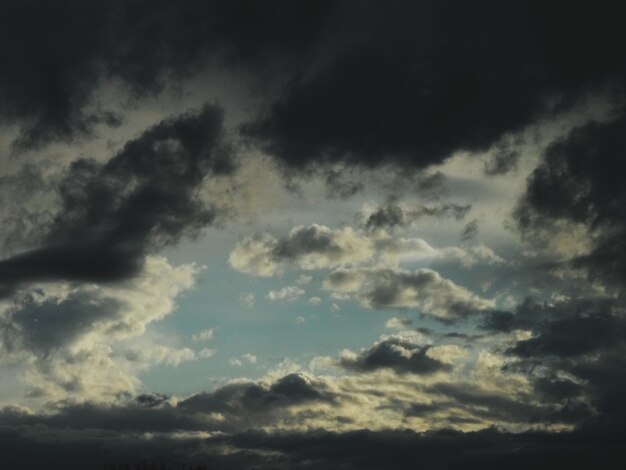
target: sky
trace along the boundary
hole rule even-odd
[[[626,3],[453,1],[121,0],[0,1],[0,452],[6,469],[119,469],[152,464],[173,469],[201,465],[214,469],[567,468],[621,468],[626,415],[626,88]]]

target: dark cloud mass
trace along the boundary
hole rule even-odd
[[[384,3],[367,0],[6,0],[0,3],[0,463],[7,470],[173,468],[200,464],[212,469],[529,469],[624,468],[626,407],[626,2],[402,0]],[[203,234],[202,243],[183,243]]]
[[[215,219],[217,215],[214,209],[205,205],[197,196],[196,191],[206,176],[228,174],[234,168],[228,148],[221,141],[222,111],[214,106],[207,106],[198,113],[189,113],[165,120],[148,130],[140,137],[127,143],[121,151],[104,165],[84,158],[72,162],[58,188],[61,200],[61,207],[49,226],[44,241],[46,246],[0,261],[0,283],[7,286],[33,281],[45,281],[59,279],[93,281],[111,281],[131,276],[141,268],[145,254],[177,241],[182,236],[192,234]]]
[[[118,125],[120,119],[101,103],[93,102],[95,89],[109,79],[120,79],[139,95],[156,92],[174,78],[188,75],[216,56],[234,66],[247,65],[261,66],[271,64],[305,55],[320,30],[325,13],[329,10],[328,2],[323,1],[294,3],[280,0],[259,3],[245,0],[230,2],[189,0],[177,7],[166,1],[104,1],[98,0],[87,3],[71,0],[47,1],[4,1],[0,23],[0,96],[3,103],[0,122],[20,125],[21,131],[13,146],[21,149],[41,146],[51,141],[67,141],[90,132],[95,124]]]
[[[571,105],[582,93],[613,84],[622,85],[624,66],[622,59],[626,38],[621,24],[625,6],[619,2],[607,2],[594,8],[559,2],[546,6],[544,2],[481,2],[480,7],[464,2],[427,2],[395,2],[386,10],[365,2],[353,6],[352,15],[366,15],[372,26],[350,43],[350,27],[343,34],[346,45],[318,71],[293,81],[281,96],[255,121],[244,126],[244,133],[262,144],[268,152],[277,156],[288,165],[298,168],[339,159],[372,167],[390,161],[421,167],[440,162],[457,150],[486,151],[506,133],[514,133],[542,114]],[[502,172],[505,168],[498,163],[493,172]]]
[[[625,365],[623,358],[626,351],[626,323],[623,304],[617,299],[586,298],[559,302],[555,304],[539,304],[529,299],[517,308],[515,312],[492,312],[483,327],[490,330],[508,332],[518,329],[530,330],[533,337],[517,340],[505,353],[518,360],[506,367],[528,373],[538,394],[557,402],[586,406],[590,403],[599,413],[592,419],[583,415],[576,416],[581,424],[591,425],[613,426],[622,420],[626,412],[621,396],[626,388],[626,383],[622,378]]]
[[[43,427],[5,427],[0,430],[0,443],[5,463],[18,470],[42,470],[52,468],[82,469],[89,468],[103,468],[102,461],[114,469],[144,465],[151,466],[170,465],[175,468],[192,465],[205,465],[210,469],[229,470],[250,468],[293,469],[319,468],[338,469],[377,469],[382,468],[413,469],[418,461],[421,468],[430,470],[445,469],[482,468],[487,470],[504,468],[518,469],[589,468],[595,466],[612,469],[624,456],[621,435],[607,434],[600,436],[589,434],[506,433],[490,430],[471,433],[436,431],[421,434],[406,430],[373,432],[365,430],[342,433],[315,431],[292,433],[269,433],[258,431],[214,436],[204,439],[182,438],[172,439],[154,433],[149,439],[140,434],[126,433],[123,439],[113,433],[94,431],[79,434],[67,429],[47,429]]]
[[[63,347],[70,344],[84,333],[88,332],[94,323],[104,319],[114,319],[124,307],[123,303],[116,299],[110,298],[96,298],[83,293],[76,293],[61,302],[56,298],[39,303],[32,298],[27,298],[13,306],[12,310],[0,322],[0,345],[9,350],[26,348],[35,352],[41,356],[45,356],[53,349]]]
[[[416,345],[408,341],[396,338],[391,338],[380,342],[355,357],[341,357],[340,365],[349,370],[360,372],[368,372],[380,369],[389,369],[401,374],[407,373],[427,375],[440,371],[450,370],[451,366],[432,358],[427,355],[429,347]]]
[[[552,144],[545,153],[545,161],[534,171],[529,180],[527,189],[516,212],[518,224],[523,234],[536,241],[548,240],[559,229],[550,227],[560,221],[584,225],[593,243],[590,252],[571,259],[574,266],[588,268],[591,279],[598,278],[621,286],[626,280],[626,256],[622,244],[626,236],[626,188],[623,177],[626,167],[624,156],[626,152],[626,110],[622,108],[612,121],[602,123],[593,122],[573,130],[568,136]]]

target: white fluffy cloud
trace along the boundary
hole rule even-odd
[[[372,258],[374,254],[374,246],[372,240],[349,227],[333,230],[323,225],[314,224],[310,226],[302,226],[294,227],[285,239],[277,239],[268,234],[264,234],[246,238],[236,246],[230,255],[229,262],[234,269],[246,273],[266,277],[272,276],[281,272],[283,264],[288,263],[305,270],[311,270],[332,268],[340,266],[361,264]]]
[[[251,364],[257,364],[257,357],[250,353],[245,353],[237,357],[231,357],[228,361],[229,365],[236,367],[240,367],[244,365],[244,363]]]
[[[277,242],[275,238],[267,234],[263,234],[252,237],[248,237],[238,244],[234,250],[230,253],[229,260],[230,265],[235,269],[246,274],[251,274],[264,277],[271,277],[278,273],[280,265],[271,255],[272,252]]]
[[[421,269],[413,271],[376,267],[365,268],[339,269],[333,272],[323,284],[324,289],[341,296],[356,297],[363,306],[370,308],[406,308],[417,309],[426,314],[434,316],[444,320],[450,320],[464,316],[474,311],[486,310],[495,307],[491,300],[483,299],[451,281],[440,276],[437,272],[427,269]]]
[[[296,286],[288,286],[277,290],[273,290],[268,293],[266,297],[268,300],[275,301],[281,300],[286,301],[294,301],[300,298],[305,294],[304,290]]]
[[[243,273],[264,277],[269,277],[281,274],[286,264],[304,270],[334,269],[340,267],[355,267],[370,264],[382,264],[394,266],[408,262],[428,262],[437,261],[457,263],[467,268],[480,264],[492,265],[505,263],[505,260],[496,254],[487,246],[479,245],[466,249],[454,246],[438,248],[432,246],[421,238],[393,237],[383,230],[370,233],[348,227],[333,230],[323,225],[314,224],[309,226],[300,226],[293,228],[285,238],[279,239],[267,234],[262,234],[246,238],[236,245],[229,257],[230,266]],[[299,285],[310,282],[311,276],[302,275],[298,280]]]
[[[192,341],[200,342],[201,341],[209,341],[213,339],[214,335],[214,330],[211,328],[209,328],[192,335]]]
[[[405,328],[413,323],[412,320],[408,319],[403,319],[396,317],[392,317],[385,323],[385,327],[389,329],[401,329]]]

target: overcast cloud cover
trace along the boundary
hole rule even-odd
[[[3,468],[34,470],[206,465],[211,469],[566,468],[623,468],[626,376],[626,6],[623,2],[499,1],[315,1],[7,0],[0,2],[0,448]]]

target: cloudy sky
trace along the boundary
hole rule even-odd
[[[4,468],[118,468],[122,464],[208,465],[213,469],[382,468],[606,468],[623,454],[626,384],[626,9],[624,2],[498,1],[325,1],[5,0],[0,3],[0,449]]]

